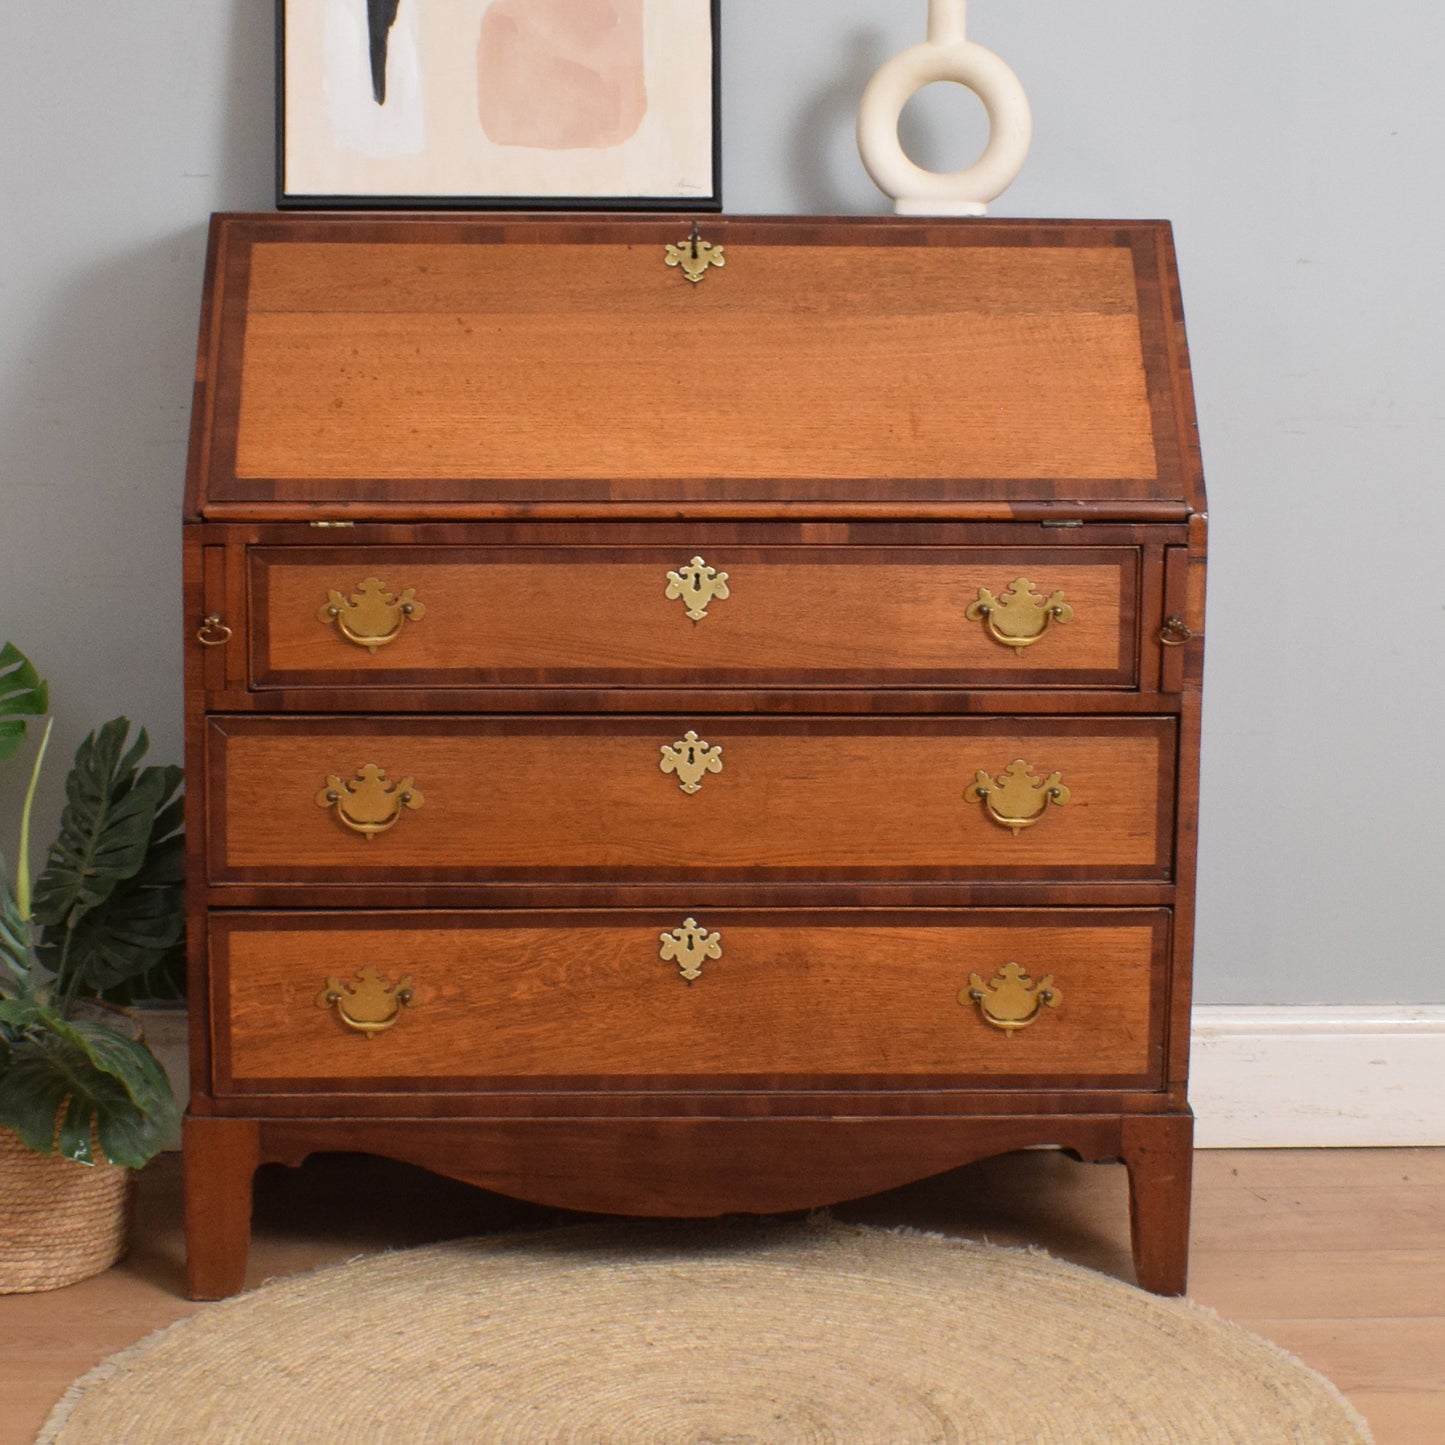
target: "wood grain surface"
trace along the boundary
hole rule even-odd
[[[428,679],[442,685],[499,683],[582,684],[617,680],[749,685],[816,682],[991,687],[1132,686],[1137,675],[1138,554],[1134,550],[823,548],[702,547],[692,548],[407,548],[253,549],[250,556],[256,686],[323,686],[334,680],[384,689]],[[332,591],[349,600],[368,577],[382,581],[393,598],[412,588],[426,615],[372,654],[317,617]],[[991,638],[985,622],[965,615],[984,588],[999,598],[1021,577],[1033,581],[1038,605],[1059,593],[1073,615],[1018,650]],[[707,602],[702,619],[689,620],[687,600],[667,597],[668,577],[699,551],[727,581],[728,597]]]
[[[733,242],[727,269],[693,288],[664,266],[662,247],[595,245],[256,247],[252,259],[235,466],[238,478],[416,481],[438,479],[959,477],[1153,481],[1157,466],[1129,250],[1117,247],[959,251],[948,248],[813,248]],[[677,430],[655,425],[658,408],[677,412]]]
[[[1145,509],[1200,500],[1190,441],[1179,438],[1187,364],[1175,311],[1168,228],[1157,223],[878,223],[876,218],[715,218],[705,226],[731,259],[698,287],[664,264],[665,246],[683,238],[667,218],[218,217],[211,254],[217,294],[206,316],[188,510],[335,502],[367,511],[509,507],[519,516],[546,504],[650,501],[985,505],[999,518],[1030,502]]]
[[[319,1078],[415,1089],[461,1080],[520,1083],[583,1078],[593,1087],[642,1087],[664,1076],[681,1085],[815,1087],[821,1082],[868,1088],[987,1080],[1045,1082],[1062,1077],[1145,1087],[1159,1082],[1163,1017],[1154,980],[1162,965],[1168,915],[1155,912],[1048,915],[738,913],[716,909],[697,920],[719,938],[720,958],[703,960],[701,976],[688,982],[676,961],[662,959],[659,938],[684,922],[673,914],[435,915],[218,915],[212,923],[212,955],[219,993],[216,1091]],[[348,986],[364,963],[394,984],[409,977],[412,1001],[388,1031],[368,1040],[316,1001],[333,977]],[[985,1021],[967,993],[974,972],[987,982],[1016,960],[1038,984],[1051,977],[1060,1001],[1012,1036]]]
[[[745,876],[751,879],[1007,877],[1045,882],[1066,877],[1157,878],[1169,875],[1174,724],[1169,719],[781,719],[665,717],[648,718],[412,719],[369,721],[328,718],[212,719],[208,732],[212,879],[428,879],[603,876],[624,879]],[[316,798],[333,776],[347,781],[373,763],[393,785],[410,776],[424,804],[372,839],[350,830]],[[981,770],[994,779],[1019,758],[1029,763],[1040,786],[1057,770],[1071,797],[1016,835],[963,796]],[[661,768],[662,751],[694,731],[721,755],[722,771],[706,774],[694,795]]]

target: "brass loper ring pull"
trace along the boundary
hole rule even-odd
[[[201,625],[196,634],[197,641],[203,646],[212,647],[223,645],[233,637],[233,630],[224,623],[219,613],[209,613],[203,617]]]
[[[370,840],[395,825],[403,809],[418,809],[424,804],[423,795],[414,787],[411,775],[404,777],[394,784],[387,785],[385,771],[376,765],[369,763],[361,767],[353,779],[344,781],[337,775],[328,776],[326,786],[315,795],[315,804],[326,809],[334,806],[341,823]]]
[[[1013,648],[1017,655],[1041,639],[1052,623],[1068,624],[1074,618],[1074,609],[1065,602],[1063,591],[1055,591],[1047,598],[1042,597],[1028,578],[1017,578],[998,598],[987,588],[979,587],[977,600],[969,604],[965,614],[969,621],[982,620],[990,637],[999,644]]]
[[[964,797],[967,802],[982,802],[988,816],[1001,826],[1010,828],[1014,835],[1040,821],[1050,803],[1063,807],[1072,796],[1057,770],[1041,781],[1036,780],[1029,762],[1019,759],[1008,765],[1003,774],[995,779],[982,769],[976,773],[975,781],[965,789]]]
[[[1159,638],[1162,645],[1173,647],[1183,646],[1193,639],[1194,635],[1193,631],[1179,615],[1171,615],[1165,619],[1160,629]]]
[[[396,983],[385,982],[371,965],[361,967],[354,983],[344,983],[336,978],[328,978],[326,986],[316,998],[316,1006],[323,1008],[334,1008],[339,1019],[345,1026],[370,1038],[394,1026],[403,1008],[411,1005],[413,998],[412,978],[408,975]]]
[[[978,973],[970,974],[969,987],[958,994],[959,1002],[965,1005],[976,1004],[985,1021],[1010,1035],[1034,1022],[1043,1007],[1057,1007],[1063,999],[1051,975],[1047,975],[1036,985],[1030,976],[1015,962],[1006,963],[994,978],[986,983]]]
[[[419,621],[426,613],[425,605],[415,600],[415,588],[407,588],[398,595],[391,594],[379,579],[372,577],[363,581],[349,599],[336,590],[329,590],[326,602],[316,612],[317,621],[327,624],[335,623],[339,631],[348,641],[368,649],[373,656],[380,647],[395,640],[407,621]]]

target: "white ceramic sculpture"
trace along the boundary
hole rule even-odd
[[[967,0],[930,0],[928,40],[892,56],[872,77],[861,98],[857,120],[857,140],[863,164],[878,188],[895,200],[895,213],[921,215],[984,215],[990,203],[1015,179],[1028,153],[1032,126],[1028,99],[1016,75],[996,54],[965,39]],[[910,161],[898,139],[898,123],[905,104],[920,88],[937,81],[954,81],[977,93],[986,108],[991,132],[984,152],[972,166],[952,173],[929,172]]]

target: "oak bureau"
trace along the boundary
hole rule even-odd
[[[1186,1099],[1205,538],[1204,498],[1171,234],[1165,223],[785,218],[265,214],[213,219],[199,350],[185,523],[192,1079],[185,1143],[190,1290],[205,1299],[237,1290],[246,1260],[254,1168],[323,1150],[372,1151],[545,1205],[660,1217],[791,1211],[870,1194],[1003,1151],[1042,1144],[1128,1164],[1135,1272],[1155,1292],[1185,1287],[1192,1121]]]

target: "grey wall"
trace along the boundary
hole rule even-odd
[[[1445,12],[1427,0],[1375,0],[1369,7],[1300,0],[974,0],[969,32],[1011,61],[1035,103],[1035,151],[994,215],[1169,216],[1177,230],[1211,498],[1212,543],[1198,990],[1202,1002],[1443,1002],[1439,734],[1445,713],[1445,401],[1438,340],[1445,328],[1441,162]],[[269,0],[0,1],[0,633],[27,648],[53,682],[62,757],[94,722],[121,711],[150,725],[158,758],[180,752],[179,510],[205,219],[210,210],[271,205],[272,42]],[[729,212],[858,212],[884,209],[855,159],[851,125],[859,89],[878,62],[924,35],[926,0],[724,0],[724,188]],[[904,117],[915,159],[940,169],[966,163],[982,142],[978,108],[933,86]],[[13,849],[13,805],[0,814],[0,848]]]

